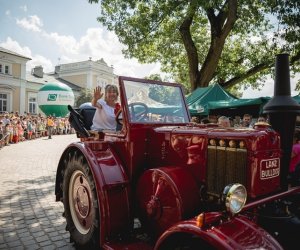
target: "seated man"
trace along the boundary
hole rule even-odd
[[[116,130],[116,121],[115,116],[119,109],[120,109],[120,105],[117,101],[118,97],[119,94],[118,89],[115,85],[110,85],[110,84],[105,87],[105,93],[101,93],[101,87],[96,87],[94,90],[94,95],[91,103],[96,109],[95,114],[93,118],[93,124],[91,127],[92,130],[100,131],[103,130]],[[104,96],[104,100],[100,99]]]

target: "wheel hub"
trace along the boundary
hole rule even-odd
[[[69,191],[69,195],[70,209],[74,224],[79,232],[83,234],[87,234],[92,226],[92,208],[93,210],[92,203],[92,194],[90,186],[88,181],[84,175],[82,171],[75,171],[72,175],[70,180]]]
[[[76,200],[76,207],[79,213],[79,214],[82,218],[86,218],[89,212],[89,197],[87,189],[83,186],[79,186],[77,189],[75,200]]]

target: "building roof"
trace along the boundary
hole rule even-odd
[[[0,52],[6,53],[9,54],[20,57],[30,60],[33,60],[30,58],[22,55],[9,50],[2,47],[0,47]]]
[[[45,73],[44,72],[43,77],[37,77],[30,72],[26,72],[26,79],[28,82],[41,83],[39,84],[55,83],[57,82],[65,84],[71,88],[72,90],[79,91],[81,90],[81,87],[62,79],[57,76],[57,74],[53,73]]]

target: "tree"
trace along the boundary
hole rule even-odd
[[[93,98],[92,91],[89,89],[82,88],[80,91],[80,92],[75,101],[75,106],[78,107],[82,104],[87,102],[91,102],[92,98]]]
[[[179,98],[180,96],[177,88],[169,87],[171,86],[167,86],[161,87],[163,86],[152,85],[154,86],[150,86],[149,93],[149,97],[154,100],[160,102],[164,104],[173,105],[180,103],[180,99]]]
[[[208,86],[209,82],[214,81],[227,88],[239,88],[241,84],[246,88],[250,86],[257,88],[262,85],[264,77],[272,72],[275,55],[282,51],[287,51],[291,56],[291,64],[296,65],[293,69],[299,73],[299,57],[300,45],[299,33],[294,39],[295,32],[299,32],[299,25],[295,26],[295,18],[299,24],[299,13],[300,7],[298,1],[276,0],[268,0],[264,1],[256,0],[180,0],[165,1],[152,0],[89,0],[90,3],[95,2],[101,5],[101,14],[97,21],[116,33],[121,43],[127,46],[123,51],[126,57],[135,57],[142,63],[160,62],[162,66],[161,70],[172,74],[173,78],[187,85],[192,90],[198,87]]]
[[[161,78],[160,74],[152,74],[147,77],[144,78],[147,79],[152,80],[163,81],[162,76]]]
[[[292,69],[292,73],[300,72],[300,13],[300,2],[295,0],[290,1],[284,0],[271,1],[272,5],[270,7],[274,13],[277,13],[283,28],[281,32],[277,32],[276,36],[280,37],[284,41],[285,41],[284,45],[283,45],[286,51],[292,51],[292,55],[290,62]],[[300,78],[296,86],[296,90],[300,91]]]

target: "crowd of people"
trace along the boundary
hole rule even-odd
[[[253,128],[255,123],[258,122],[263,123],[261,122],[268,123],[268,118],[262,115],[261,114],[258,118],[254,118],[249,114],[244,114],[242,118],[240,116],[236,116],[233,118],[225,116],[215,116],[215,115],[207,117],[202,118],[201,120],[197,117],[192,117],[192,122],[204,124],[210,123],[217,124],[221,127],[244,127]]]
[[[53,135],[72,134],[76,132],[71,126],[67,117],[63,118],[50,116],[45,117],[40,114],[34,115],[27,113],[21,115],[17,112],[12,112],[10,113],[6,112],[0,115],[0,149],[4,146],[9,146],[9,145],[41,137],[47,137],[51,139]],[[256,122],[268,123],[268,119],[262,115],[257,118],[252,118],[251,114],[244,114],[242,118],[236,115],[234,119],[226,116],[213,116],[202,118],[201,120],[197,117],[192,117],[192,122],[204,124],[212,123],[217,124],[221,127],[245,127],[252,128]],[[93,105],[98,109],[98,112],[111,108],[111,116],[114,117],[115,105],[116,107],[115,100],[119,93],[114,89],[107,88],[105,92],[106,98],[106,102],[98,103],[103,94],[100,88],[94,91]],[[292,174],[298,171],[299,173],[297,178],[300,178],[300,132],[294,135],[294,143],[292,149],[291,162],[289,172]],[[112,104],[105,109],[107,101],[108,95],[112,100]],[[94,124],[95,126],[95,119],[102,120],[95,115]],[[110,125],[114,128],[116,125]]]
[[[48,137],[50,140],[52,135],[71,134],[76,132],[71,126],[67,118],[54,117],[50,116],[46,117],[40,114],[34,115],[27,113],[21,115],[17,112],[12,112],[10,113],[6,112],[1,114],[0,115],[0,148],[21,142],[27,140],[31,140],[36,138],[49,136]]]

